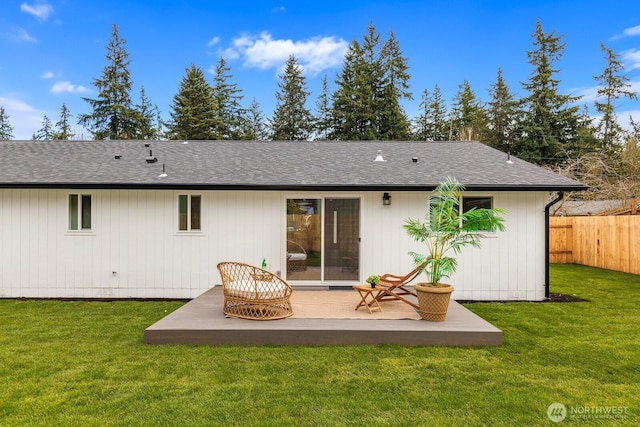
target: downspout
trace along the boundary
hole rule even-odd
[[[557,198],[548,203],[545,207],[545,299],[549,299],[550,295],[550,257],[549,253],[550,247],[550,233],[549,229],[550,223],[549,216],[550,218],[550,208],[562,200],[564,196],[564,191],[559,191]]]

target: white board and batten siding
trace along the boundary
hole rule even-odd
[[[325,193],[317,192],[296,193],[283,191],[203,191],[181,192],[169,190],[92,190],[93,215],[91,233],[73,233],[68,231],[68,194],[79,192],[61,189],[0,189],[0,297],[76,298],[192,298],[221,282],[216,266],[219,261],[240,261],[257,265],[265,258],[271,271],[286,271],[286,199],[293,197],[355,197],[361,200],[360,282],[369,275],[386,273],[404,274],[413,268],[407,251],[422,249],[402,230],[402,222],[409,217],[419,217],[425,213],[428,192],[392,192],[392,206],[382,206],[381,192]],[[547,200],[547,192],[483,192],[465,194],[493,197],[494,206],[507,209],[506,232],[485,238],[481,249],[467,248],[460,256],[459,270],[449,281],[456,289],[453,298],[462,300],[542,300],[544,295],[544,206]],[[202,232],[178,232],[177,203],[178,194],[202,194]],[[348,287],[354,283],[340,283]]]

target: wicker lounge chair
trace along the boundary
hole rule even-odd
[[[259,267],[237,262],[221,262],[217,266],[221,276],[223,288],[224,300],[223,313],[228,316],[256,320],[272,320],[286,318],[293,314],[290,298],[292,291],[291,286],[278,276]]]
[[[417,298],[417,294],[413,290],[408,288],[407,285],[419,275],[425,267],[426,263],[424,263],[413,270],[404,276],[400,276],[391,274],[385,274],[380,276],[380,282],[376,287],[379,291],[376,296],[376,301],[397,300],[402,301],[417,309],[419,308],[417,303],[406,298],[406,296],[410,295]]]
[[[307,253],[303,246],[292,240],[287,240],[287,271],[300,270],[307,270]]]

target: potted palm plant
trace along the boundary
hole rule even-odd
[[[497,208],[473,208],[463,213],[460,206],[461,193],[465,187],[454,178],[448,177],[439,184],[429,198],[429,210],[423,219],[406,219],[403,227],[411,238],[426,245],[426,253],[408,252],[418,266],[424,264],[423,271],[428,278],[428,283],[417,283],[414,287],[418,296],[418,303],[421,316],[424,320],[441,321],[445,320],[453,286],[441,283],[442,278],[448,278],[456,271],[458,264],[457,260],[453,255],[459,254],[462,248],[466,246],[480,247],[480,240],[487,231],[504,231],[504,210]]]

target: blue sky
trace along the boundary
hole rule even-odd
[[[106,63],[105,48],[110,36],[112,24],[117,24],[130,55],[134,102],[138,100],[140,86],[144,85],[148,96],[168,118],[172,99],[191,62],[209,73],[223,55],[231,68],[232,80],[243,93],[245,107],[255,98],[267,118],[273,113],[279,71],[292,52],[305,68],[310,96],[307,107],[313,109],[322,78],[327,75],[331,84],[340,70],[343,54],[353,38],[361,40],[369,23],[373,23],[385,39],[393,30],[409,63],[414,100],[405,102],[407,114],[416,116],[422,91],[438,85],[449,103],[463,80],[468,80],[479,99],[488,100],[487,89],[495,80],[499,66],[512,90],[522,96],[521,82],[528,81],[531,71],[526,52],[533,49],[532,35],[538,18],[546,31],[564,35],[565,55],[558,64],[562,92],[584,96],[579,104],[591,104],[596,96],[594,76],[601,73],[606,64],[599,46],[601,41],[620,55],[634,90],[640,92],[640,0],[620,0],[606,4],[596,0],[450,1],[363,1],[353,0],[312,2],[296,1],[214,1],[158,0],[154,1],[118,0],[2,0],[0,4],[0,105],[4,107],[14,128],[14,139],[28,139],[40,128],[45,114],[54,122],[58,120],[61,106],[65,102],[73,116],[91,111],[82,97],[98,97],[91,80],[100,76]],[[630,114],[640,121],[640,101],[621,100],[617,106],[620,122],[626,122]],[[89,133],[76,129],[79,134],[89,138]]]

